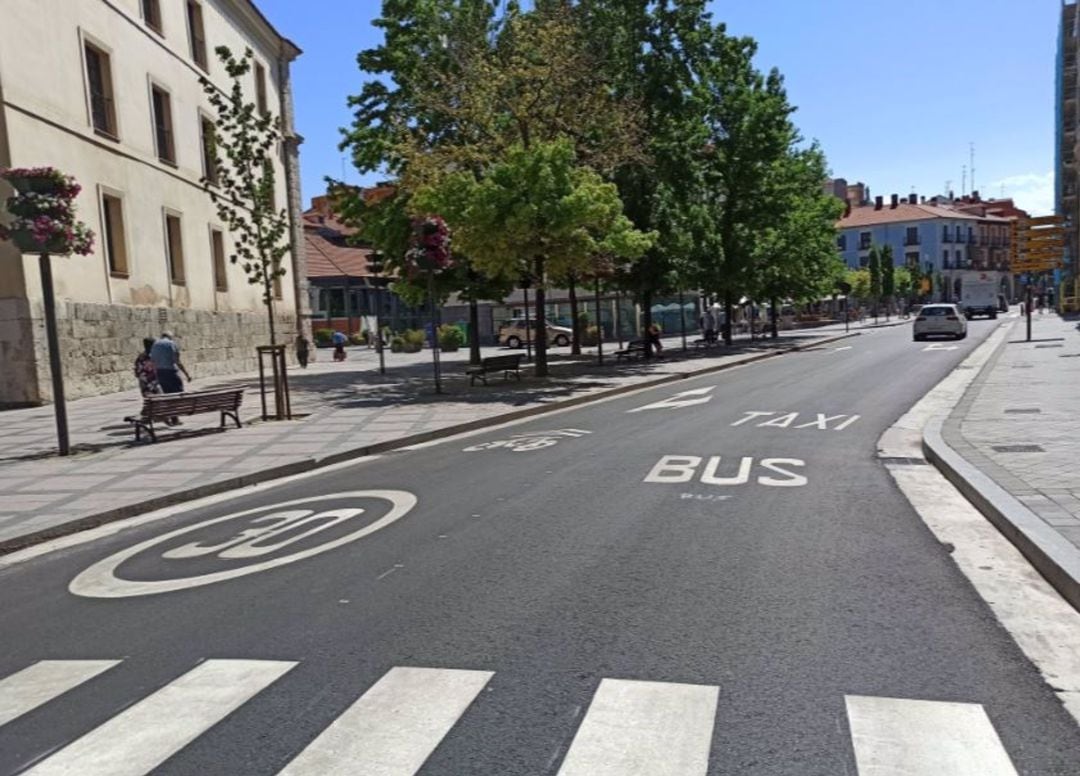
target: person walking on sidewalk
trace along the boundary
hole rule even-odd
[[[166,331],[153,344],[150,351],[150,356],[153,363],[162,392],[167,393],[182,393],[184,389],[183,382],[180,377],[181,372],[190,383],[192,379],[180,359],[180,349],[173,339],[172,332]],[[178,417],[172,417],[167,421],[168,425],[182,425]]]
[[[143,338],[143,350],[137,357],[134,364],[134,373],[138,381],[141,392],[143,396],[158,394],[162,392],[158,379],[156,369],[150,354],[155,341],[153,337]]]
[[[349,341],[345,334],[339,331],[334,331],[332,337],[332,341],[334,348],[334,353],[333,357],[335,361],[342,361],[346,359],[345,344]]]

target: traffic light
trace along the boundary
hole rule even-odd
[[[382,254],[377,251],[372,251],[367,258],[367,266],[370,273],[375,276],[378,276],[382,274],[385,268]]]

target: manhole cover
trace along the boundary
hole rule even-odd
[[[1035,348],[1061,348],[1065,346],[1062,344],[1045,344],[1041,345],[1036,345]]]
[[[992,446],[993,450],[1000,453],[1030,453],[1045,452],[1044,448],[1038,445],[1024,445],[996,445]]]
[[[1023,409],[1006,409],[1004,414],[1034,414],[1041,413],[1041,409],[1033,408],[1025,408]]]

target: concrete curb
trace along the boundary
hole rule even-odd
[[[1049,583],[1075,608],[1080,612],[1080,551],[1038,517],[1018,500],[949,446],[943,437],[942,430],[948,414],[930,419],[924,428],[922,447],[925,455],[942,473],[1006,538],[1010,540]]]
[[[364,457],[573,407],[635,391],[721,371],[861,335],[861,330],[814,341],[717,365],[667,374],[657,378],[594,393],[555,401],[442,428],[360,447],[321,457],[305,458],[258,472],[230,478],[183,490],[86,516],[48,528],[0,541],[0,556],[50,540],[119,520],[182,503]]]

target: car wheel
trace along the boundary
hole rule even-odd
[[[992,320],[996,320],[998,316],[996,312],[990,315],[990,319]]]
[[[958,340],[962,340],[966,338],[967,334],[966,330],[965,332],[960,333],[956,335],[956,339]]]
[[[506,346],[513,349],[521,348],[521,339],[516,336],[509,336],[506,341]]]
[[[915,334],[917,335],[913,335],[913,341],[918,342],[924,341],[925,337],[924,335],[919,335]]]
[[[554,344],[561,347],[569,345],[569,338],[563,334],[558,334],[554,339]]]

